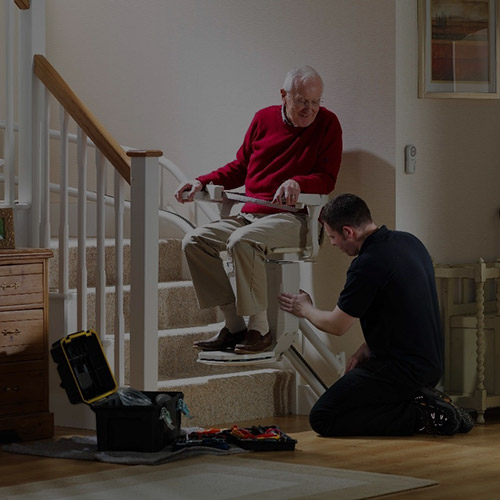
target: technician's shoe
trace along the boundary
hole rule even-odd
[[[223,327],[217,335],[207,340],[197,341],[192,344],[194,348],[204,351],[216,351],[233,350],[236,345],[244,339],[247,332],[246,329],[236,333],[231,333],[227,327]]]
[[[273,342],[272,336],[269,331],[264,337],[260,332],[254,330],[248,330],[242,342],[236,345],[234,351],[237,354],[253,354],[263,352],[267,350],[271,346]]]
[[[458,414],[460,419],[460,426],[457,432],[463,433],[467,433],[472,429],[474,425],[474,421],[470,414],[469,414],[467,410],[454,404],[450,396],[440,391],[434,387],[430,386],[426,386],[417,393],[421,394],[431,399],[435,399],[443,401],[450,404],[454,407]]]
[[[419,420],[417,432],[435,435],[452,435],[459,431],[461,424],[461,418],[455,407],[451,403],[432,397],[428,397],[420,392],[414,399],[418,414]]]

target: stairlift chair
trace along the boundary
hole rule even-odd
[[[243,365],[279,361],[290,348],[297,337],[299,330],[299,318],[280,309],[277,298],[281,292],[299,293],[300,284],[300,263],[314,260],[319,250],[320,244],[320,227],[318,220],[322,206],[326,200],[326,196],[315,194],[300,194],[295,208],[287,207],[291,211],[296,211],[306,207],[308,211],[308,225],[307,242],[305,247],[285,248],[273,248],[266,261],[268,288],[268,319],[271,333],[275,341],[274,349],[254,354],[237,354],[225,351],[201,351],[198,356],[198,362],[208,364]],[[223,190],[223,186],[207,185],[206,191],[196,193],[195,200],[218,203],[221,216],[229,216],[234,203],[251,201],[255,203],[276,206],[270,202],[248,197],[242,194]],[[227,252],[222,252],[221,256],[225,262],[226,270],[231,278],[233,271]]]

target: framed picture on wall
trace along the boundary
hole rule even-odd
[[[11,249],[15,248],[14,225],[13,208],[0,208],[0,248]]]
[[[419,98],[500,98],[499,85],[499,0],[418,0],[419,52]]]

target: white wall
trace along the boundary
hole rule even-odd
[[[253,115],[259,108],[280,102],[279,91],[288,68],[309,63],[321,73],[325,82],[325,105],[337,113],[344,129],[344,157],[337,190],[356,192],[367,200],[377,221],[393,227],[395,219],[395,1],[377,0],[377,9],[367,0],[86,0],[47,0],[47,57],[120,143],[135,147],[160,149],[191,178],[232,160]],[[319,261],[306,276],[304,286],[314,294],[320,307],[333,307],[343,283],[349,260],[326,246]],[[328,339],[335,351],[355,349],[361,341],[359,329],[355,329],[344,339]]]
[[[498,214],[500,203],[500,142],[497,137],[500,126],[500,100],[450,99],[418,99],[418,53],[417,2],[413,0],[397,0],[397,29],[396,44],[397,48],[396,137],[397,150],[396,161],[396,219],[398,227],[415,233],[425,242],[436,262],[453,263],[474,261],[481,257],[487,260],[495,260],[500,254],[500,221]],[[415,174],[409,175],[404,173],[404,148],[405,144],[415,144],[418,151],[417,169]]]
[[[191,177],[217,167],[232,158],[256,109],[279,102],[279,91],[285,72],[293,65],[312,64],[326,80],[325,104],[338,114],[344,130],[344,157],[336,192],[353,191],[366,199],[377,222],[416,233],[424,242],[437,262],[463,262],[482,257],[490,261],[500,255],[499,183],[500,143],[497,139],[500,119],[500,100],[426,99],[417,98],[418,58],[417,0],[243,0],[47,0],[47,57],[120,143],[139,148],[161,149]],[[303,285],[314,294],[319,307],[333,307],[350,260],[325,245],[317,264],[310,266]],[[361,337],[358,328],[341,339],[327,339],[333,350],[353,351]],[[411,176],[404,173],[404,145],[415,144],[418,150],[417,173]],[[4,103],[2,98],[0,113],[4,119]]]
[[[417,0],[230,0],[47,0],[47,57],[120,143],[139,148],[161,149],[191,177],[231,160],[256,109],[279,102],[279,90],[285,73],[292,65],[312,64],[326,80],[325,104],[338,114],[344,130],[344,156],[336,192],[352,191],[367,199],[377,222],[416,233],[424,242],[437,262],[460,262],[479,258],[494,259],[500,254],[498,207],[500,143],[497,139],[500,119],[500,100],[424,99],[417,98],[418,58]],[[304,286],[313,292],[320,307],[333,307],[350,260],[325,245],[318,264],[309,267]],[[361,336],[358,328],[341,339],[329,339],[333,350],[353,351]],[[415,144],[418,150],[417,173],[411,176],[404,173],[404,145]],[[0,111],[4,115],[3,98]]]

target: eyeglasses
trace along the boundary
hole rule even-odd
[[[294,105],[306,108],[310,106],[311,108],[315,109],[319,108],[323,101],[323,99],[321,98],[312,100],[308,100],[300,96],[295,96],[290,94]]]

